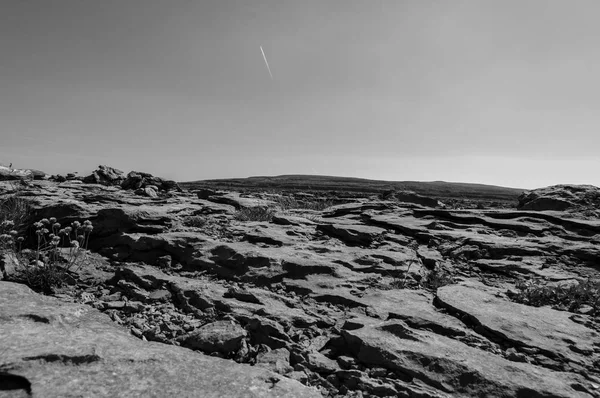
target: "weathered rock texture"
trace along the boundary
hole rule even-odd
[[[46,175],[45,173],[39,170],[31,169],[18,169],[4,166],[0,166],[0,181],[11,180],[38,180],[43,179]]]
[[[569,209],[579,208],[600,209],[600,188],[590,185],[556,185],[548,187],[525,192],[518,198],[518,208],[524,210],[550,210],[563,211]]]
[[[183,348],[139,340],[129,334],[126,329],[113,324],[107,316],[86,305],[64,303],[56,299],[37,295],[23,285],[4,282],[0,284],[0,337],[2,344],[0,362],[0,383],[3,396],[9,391],[15,396],[52,397],[140,397],[193,396],[216,397],[232,396],[249,397],[318,397],[317,391],[259,367],[238,364],[222,359],[198,354]]]
[[[33,206],[35,217],[57,217],[61,223],[90,219],[95,226],[90,245],[96,260],[79,270],[79,283],[63,289],[61,299],[82,304],[59,304],[52,298],[43,299],[18,286],[2,282],[1,337],[10,336],[9,355],[1,355],[3,370],[14,376],[13,383],[29,381],[40,396],[58,396],[80,380],[108,397],[118,385],[134,394],[147,384],[166,396],[179,386],[204,389],[204,396],[218,396],[226,385],[236,397],[244,389],[257,395],[310,396],[314,390],[304,389],[292,379],[331,397],[388,396],[447,397],[585,397],[600,396],[600,338],[597,308],[533,307],[514,301],[516,286],[535,279],[548,284],[574,283],[599,276],[600,248],[600,221],[574,212],[497,209],[445,209],[387,200],[357,199],[321,211],[305,208],[279,208],[271,222],[237,221],[236,212],[252,206],[278,206],[273,194],[244,194],[209,191],[193,193],[180,192],[154,199],[112,186],[66,183],[36,182],[19,192]],[[109,324],[108,320],[128,329],[135,339]],[[186,369],[193,369],[196,379],[187,377]],[[58,381],[45,387],[52,374]],[[88,340],[88,333],[96,333],[97,340]]]
[[[94,184],[99,184],[107,186],[119,186],[127,190],[135,190],[138,195],[146,196],[157,199],[159,190],[167,192],[173,190],[181,191],[181,189],[175,181],[169,180],[154,176],[148,173],[142,172],[132,171],[126,175],[123,171],[108,166],[100,165],[97,170],[82,179],[83,183]],[[62,177],[64,178],[55,178],[60,182],[64,182],[70,178]]]
[[[120,170],[111,167],[100,165],[97,170],[96,170],[89,175],[83,178],[83,183],[92,183],[106,185],[120,185],[124,181],[126,177],[124,172]]]

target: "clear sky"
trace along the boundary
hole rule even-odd
[[[54,173],[88,173],[101,163],[127,171],[138,170],[181,181],[258,175],[321,174],[391,180],[437,180],[473,182],[528,188],[561,183],[585,183],[600,185],[600,2],[594,0],[33,0],[0,0],[0,163]],[[263,46],[273,74],[271,80],[259,47]]]

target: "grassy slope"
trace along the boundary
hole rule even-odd
[[[236,190],[292,190],[315,191],[328,191],[360,193],[380,193],[387,190],[409,190],[424,195],[441,199],[447,198],[481,200],[498,201],[515,201],[523,189],[511,188],[480,184],[460,183],[455,183],[439,181],[431,182],[404,181],[398,182],[373,180],[357,178],[325,176],[297,175],[283,175],[271,177],[263,176],[244,178],[206,180],[180,183],[182,187],[189,189],[212,188]]]

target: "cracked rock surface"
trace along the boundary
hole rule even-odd
[[[106,315],[86,305],[62,302],[55,298],[39,296],[23,285],[4,282],[0,284],[0,335],[3,341],[0,380],[3,387],[0,396],[8,396],[5,385],[19,376],[9,391],[38,397],[69,397],[88,396],[92,397],[141,396],[192,396],[221,397],[225,396],[274,397],[288,396],[317,397],[318,393],[298,382],[263,369],[235,363],[219,358],[196,354],[188,349],[151,342],[145,342],[130,335],[127,330],[112,323]]]
[[[31,204],[36,218],[56,217],[60,223],[89,219],[95,227],[90,242],[92,260],[79,269],[77,283],[58,289],[52,297],[44,297],[8,280],[0,283],[0,380],[11,387],[9,396],[181,396],[200,396],[451,397],[600,397],[600,313],[590,306],[528,305],[515,299],[515,290],[524,282],[536,281],[549,285],[572,284],[600,277],[600,219],[572,211],[497,209],[457,209],[440,207],[439,201],[402,195],[393,201],[359,196],[322,210],[282,207],[278,194],[207,191],[161,193],[156,197],[143,196],[114,187],[40,181],[20,192]],[[235,212],[266,206],[275,211],[271,221],[239,221]],[[0,189],[0,199],[11,193]]]

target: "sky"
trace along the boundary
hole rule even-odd
[[[530,189],[560,183],[600,185],[600,23],[600,2],[594,0],[57,0],[0,0],[0,164],[42,170],[50,174],[75,172],[85,176],[102,163],[126,171],[137,170],[180,181],[260,175],[317,174],[399,181],[407,180],[472,182]],[[271,79],[259,47],[263,48],[273,74]]]

